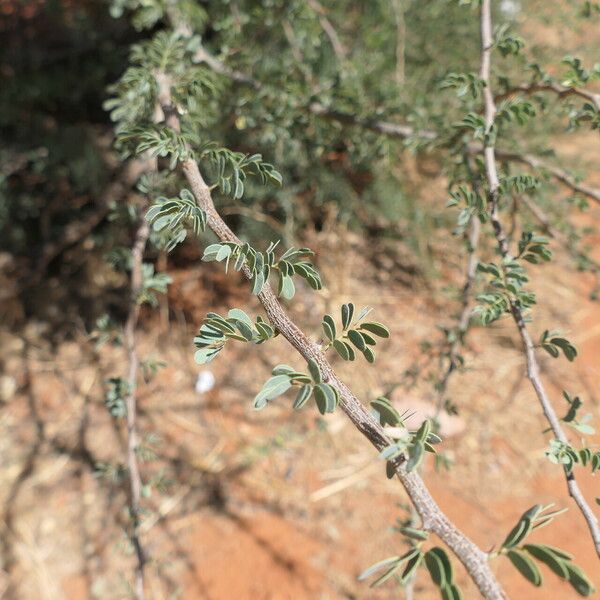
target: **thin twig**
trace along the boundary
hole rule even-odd
[[[495,95],[495,101],[498,102],[519,93],[530,94],[541,92],[547,92],[556,94],[561,98],[572,96],[580,97],[589,101],[600,111],[600,94],[591,92],[583,88],[577,87],[569,87],[553,82],[547,82],[545,83],[539,82],[537,83],[526,83],[515,86],[508,89],[502,93]]]
[[[556,439],[566,444],[568,440],[540,377],[540,370],[535,348],[519,305],[512,300],[510,306],[512,315],[520,335],[526,360],[528,377],[534,389],[546,418]],[[496,112],[496,108],[490,84],[490,68],[492,44],[492,24],[490,0],[482,0],[481,9],[481,62],[480,77],[485,83],[484,92],[485,119],[487,132],[493,127]],[[487,142],[484,146],[484,157],[488,188],[488,202],[490,217],[500,252],[503,258],[510,258],[508,243],[498,212],[499,181],[497,171],[495,151],[493,144]],[[599,557],[600,557],[600,527],[597,518],[581,492],[573,473],[565,470],[565,476],[570,496],[574,499],[586,521]]]
[[[488,564],[488,556],[452,524],[436,503],[418,474],[414,472],[407,472],[404,466],[404,457],[400,456],[393,461],[396,473],[420,515],[424,529],[432,531],[443,540],[463,564],[484,597],[491,600],[504,600],[505,595]],[[386,436],[380,424],[338,377],[325,357],[319,345],[308,338],[289,317],[277,299],[269,284],[265,284],[258,297],[272,325],[307,361],[312,359],[318,364],[324,380],[337,388],[340,396],[340,407],[350,419],[358,430],[379,450],[386,448],[392,442]],[[219,240],[241,244],[241,242],[223,220],[215,208],[209,187],[200,173],[197,163],[189,158],[181,162],[181,167],[199,206],[206,213],[208,226]],[[178,115],[170,101],[163,107],[163,112],[170,117],[171,127],[179,128]],[[248,279],[252,279],[252,273],[245,265],[241,270]]]
[[[134,592],[136,600],[144,600],[144,571],[146,559],[143,547],[140,538],[140,507],[142,484],[137,455],[138,443],[136,389],[139,361],[136,345],[136,332],[140,309],[139,296],[143,283],[142,277],[143,255],[149,235],[149,226],[142,210],[132,250],[131,285],[130,308],[124,331],[124,337],[129,363],[127,383],[128,391],[126,400],[127,418],[127,460],[130,488],[130,497],[131,539],[137,559],[135,574]]]
[[[333,25],[327,16],[327,12],[323,6],[316,0],[307,0],[308,5],[318,16],[319,22],[322,28],[329,40],[333,50],[339,62],[345,64],[347,52],[338,35]]]
[[[438,386],[437,414],[439,414],[443,406],[451,376],[456,371],[458,364],[458,350],[464,343],[464,339],[468,329],[473,310],[471,305],[472,289],[475,281],[477,266],[479,261],[477,256],[481,227],[481,222],[475,214],[471,220],[467,239],[468,251],[465,279],[461,293],[461,310],[455,336],[450,346],[448,353],[449,364]]]

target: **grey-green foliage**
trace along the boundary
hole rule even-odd
[[[573,397],[567,392],[563,390],[563,397],[568,404],[569,408],[565,416],[561,420],[568,425],[580,433],[592,435],[595,433],[595,428],[590,423],[592,417],[592,413],[587,413],[582,416],[578,416],[579,409],[583,406],[583,401],[577,396]]]
[[[577,356],[577,349],[570,341],[560,335],[560,332],[556,331],[545,330],[540,337],[540,346],[554,358],[558,358],[561,351],[568,360],[572,362]]]
[[[509,533],[496,554],[505,555],[513,565],[529,582],[538,587],[542,585],[543,579],[539,565],[545,566],[562,579],[568,581],[578,594],[585,597],[591,595],[595,590],[592,583],[580,567],[573,563],[573,556],[563,550],[544,544],[523,543],[531,533],[548,524],[557,516],[567,509],[548,512],[554,505],[549,505],[535,505],[524,513]]]
[[[158,305],[157,293],[166,294],[168,285],[173,281],[168,274],[155,271],[155,266],[151,263],[142,263],[142,286],[138,293],[137,300],[139,304],[147,303],[154,307]]]
[[[308,363],[309,374],[302,373],[285,364],[278,365],[273,369],[271,378],[266,382],[254,399],[254,408],[258,410],[265,408],[269,402],[293,388],[298,391],[292,407],[297,410],[301,409],[313,395],[318,411],[323,415],[334,411],[339,402],[339,392],[335,386],[323,381],[323,376],[317,363],[312,358]]]
[[[125,401],[131,390],[127,381],[118,377],[114,377],[107,380],[107,390],[105,400],[105,404],[110,414],[116,418],[121,418],[125,416],[127,412],[126,403]]]
[[[423,530],[407,526],[398,526],[397,531],[403,536],[410,547],[404,554],[387,558],[374,564],[358,576],[360,581],[379,573],[378,577],[371,583],[371,587],[378,587],[393,577],[401,585],[407,585],[414,576],[419,567],[424,567],[430,575],[432,581],[439,590],[442,600],[461,600],[465,597],[455,580],[453,566],[445,550],[439,546],[435,546],[426,550],[422,547],[429,537],[428,532]]]
[[[426,452],[436,453],[434,445],[441,442],[441,438],[432,431],[432,422],[426,419],[416,431],[409,431],[404,422],[410,415],[409,410],[401,415],[386,397],[381,396],[370,402],[374,414],[380,423],[385,429],[386,433],[394,442],[382,450],[379,457],[387,461],[386,470],[388,477],[392,477],[396,474],[392,461],[399,457],[408,455],[406,467],[409,471],[420,466]]]
[[[227,271],[230,262],[234,263],[234,268],[239,271],[244,267],[248,268],[253,283],[252,294],[260,294],[272,271],[278,271],[278,295],[289,300],[295,295],[295,285],[292,278],[297,275],[305,279],[313,290],[320,290],[322,286],[321,278],[313,264],[304,259],[314,254],[309,248],[296,248],[292,247],[285,251],[278,260],[275,256],[275,252],[278,242],[270,244],[265,253],[257,251],[247,243],[239,244],[232,242],[223,242],[209,245],[205,250],[202,260],[208,262],[212,261],[225,262]]]
[[[333,347],[340,357],[347,361],[354,361],[356,356],[355,349],[362,353],[366,360],[371,363],[376,359],[373,348],[377,342],[374,336],[382,338],[389,338],[390,334],[389,329],[384,325],[378,322],[364,320],[372,309],[364,308],[355,317],[355,309],[352,303],[342,304],[341,311],[341,331],[337,328],[336,323],[332,316],[327,314],[323,317],[322,326],[326,341],[323,351]]]
[[[278,334],[269,323],[258,315],[255,323],[243,310],[235,308],[229,311],[228,316],[224,317],[212,312],[208,313],[194,340],[194,344],[198,349],[195,354],[195,361],[200,364],[205,364],[213,360],[223,348],[226,342],[231,339],[243,342],[251,342],[259,345]]]
[[[168,252],[185,240],[187,235],[186,226],[190,227],[195,235],[200,235],[206,228],[206,213],[199,208],[193,195],[189,190],[184,188],[180,192],[179,197],[171,198],[159,197],[147,211],[145,217],[152,225],[153,231],[160,233],[166,238],[165,246]]]

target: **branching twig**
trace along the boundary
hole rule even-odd
[[[418,474],[414,472],[407,472],[403,465],[403,459],[399,458],[394,463],[397,474],[420,515],[424,529],[434,532],[449,546],[466,568],[484,597],[498,599],[505,597],[503,591],[489,567],[487,555],[452,524],[437,505]],[[269,285],[265,284],[258,297],[271,323],[307,361],[311,359],[317,362],[323,376],[323,380],[336,387],[340,395],[340,406],[359,431],[380,451],[391,443],[380,425],[335,373],[318,345],[307,338],[285,312]],[[224,222],[214,207],[209,188],[194,161],[188,158],[182,164],[183,171],[200,207],[206,212],[209,226],[221,241],[227,241],[240,244],[240,241]],[[251,273],[246,266],[243,270],[246,277],[251,278]]]
[[[522,341],[527,365],[527,375],[533,387],[554,435],[560,442],[569,443],[541,379],[539,366],[534,345],[525,322],[521,309],[516,302],[511,301],[510,309]],[[490,0],[482,0],[481,11],[481,43],[482,47],[480,77],[485,83],[483,90],[484,97],[486,129],[488,133],[493,126],[496,113],[496,108],[490,84],[490,67],[492,44],[492,26]],[[487,141],[484,146],[484,157],[488,188],[488,205],[492,224],[500,252],[503,258],[511,258],[508,244],[498,212],[499,181],[497,171],[495,150],[493,144]],[[598,554],[600,557],[600,527],[597,518],[581,492],[573,473],[564,470],[569,493],[578,506],[587,523]]]

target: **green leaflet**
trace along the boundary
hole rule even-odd
[[[336,330],[336,326],[334,320],[330,315],[326,314],[323,318],[323,323],[322,323],[325,334],[327,338],[331,341],[335,339],[337,334]]]
[[[424,558],[425,564],[429,572],[433,582],[439,587],[446,587],[446,574],[442,563],[438,556],[430,551],[425,553]]]
[[[348,333],[348,338],[358,350],[362,352],[366,349],[366,343],[361,333],[356,330],[349,330]]]
[[[521,574],[536,587],[540,586],[542,582],[542,577],[538,568],[530,557],[524,552],[515,548],[508,550],[507,555],[509,559]]]
[[[592,594],[595,590],[593,583],[589,580],[583,571],[577,566],[570,562],[565,565],[569,573],[568,580],[572,587],[582,596],[586,597]]]
[[[254,409],[259,410],[265,408],[269,401],[285,393],[291,386],[291,382],[288,376],[284,374],[282,374],[270,378],[263,386],[260,392],[255,396],[254,403]]]
[[[360,325],[360,328],[365,330],[379,337],[384,338],[390,338],[390,333],[389,329],[382,324],[377,322],[365,322]]]
[[[389,331],[384,325],[374,322],[361,323],[362,319],[369,313],[371,309],[363,309],[354,321],[354,304],[348,303],[341,306],[342,331],[338,330],[332,316],[327,314],[323,318],[322,327],[328,343],[325,348],[332,346],[344,360],[354,360],[356,355],[355,348],[361,353],[369,363],[375,362],[375,354],[372,347],[376,345],[376,341],[372,334],[381,337],[389,337]]]
[[[322,383],[322,375],[319,367],[317,363],[314,359],[310,359],[307,363],[310,375],[315,383]]]
[[[347,304],[343,304],[341,309],[342,325],[344,330],[346,330],[350,324],[352,320],[354,312],[354,306],[351,302]]]
[[[313,386],[309,384],[304,384],[299,390],[293,405],[294,410],[300,410],[306,403],[310,397],[313,390]]]
[[[405,426],[399,413],[392,405],[388,399],[384,397],[379,397],[370,403],[371,407],[377,411],[381,425],[388,425],[395,426],[400,425]]]
[[[522,548],[539,561],[547,565],[555,574],[564,579],[568,579],[568,570],[563,560],[552,551],[549,547],[539,544],[525,544]]]
[[[338,392],[333,386],[324,383],[320,383],[314,386],[313,391],[316,403],[320,413],[323,415],[334,411],[338,402]]]
[[[503,547],[507,548],[511,548],[515,546],[521,542],[527,535],[531,531],[532,525],[531,519],[527,517],[522,517],[509,533],[506,538],[502,545]]]
[[[333,340],[333,346],[342,359],[347,360],[345,361],[351,360],[351,357],[348,345],[340,340]]]

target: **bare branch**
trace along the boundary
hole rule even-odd
[[[320,25],[327,36],[330,42],[337,59],[343,64],[346,60],[347,52],[330,20],[328,18],[326,9],[316,0],[307,0],[307,4],[313,11],[317,13]]]
[[[517,303],[511,301],[511,312],[521,338],[527,366],[527,375],[532,385],[556,439],[566,444],[568,441],[541,379],[539,365],[534,345],[524,320],[522,312]],[[492,24],[490,0],[482,0],[481,9],[481,62],[480,77],[485,83],[484,92],[485,119],[487,131],[493,126],[496,113],[496,108],[490,84],[490,67],[492,44]],[[503,258],[511,258],[505,233],[498,214],[498,205],[499,183],[497,172],[495,150],[492,143],[486,142],[483,153],[488,186],[488,205],[492,224],[499,249]],[[565,471],[565,476],[569,493],[579,508],[586,521],[596,548],[596,552],[600,557],[600,527],[597,518],[581,492],[573,473]]]
[[[503,100],[519,93],[528,94],[532,94],[540,92],[544,92],[553,93],[557,95],[561,98],[572,96],[580,97],[594,104],[597,109],[600,110],[600,94],[591,92],[583,88],[575,87],[569,87],[553,82],[544,83],[540,82],[538,83],[524,83],[508,89],[502,93],[495,95],[495,102]]]

